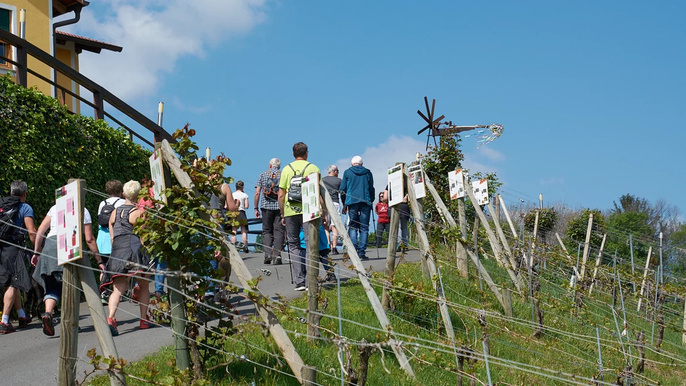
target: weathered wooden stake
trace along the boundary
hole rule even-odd
[[[507,317],[512,318],[513,316],[513,310],[512,303],[511,290],[508,288],[503,288],[502,291],[503,295],[502,295],[504,303],[504,312]]]
[[[63,280],[61,307],[62,313],[61,321],[60,348],[58,360],[58,386],[75,385],[76,379],[76,364],[78,356],[78,335],[79,305],[78,278],[77,267],[72,264],[65,264],[63,269],[62,282]]]
[[[355,270],[382,328],[388,332],[391,336],[389,343],[392,348],[401,367],[413,379],[415,375],[403,350],[398,341],[395,339],[390,322],[366,274],[366,270],[356,251],[354,246],[349,236],[344,232],[342,232],[343,242],[348,252],[349,257],[355,268]],[[330,215],[333,222],[337,229],[346,229],[337,211],[329,211]],[[322,195],[328,208],[334,208],[333,202],[324,184],[320,182],[320,191],[327,193]]]
[[[425,174],[425,184],[429,192],[432,196],[442,217],[450,227],[455,227],[456,223],[452,215],[441,198],[434,186]],[[456,258],[457,267],[461,277],[468,278],[468,263],[466,254],[463,249],[461,243],[457,242],[456,244],[457,252],[457,260]],[[461,238],[466,240],[466,229],[460,223]]]
[[[602,256],[607,236],[607,234],[604,234],[603,237],[597,258],[595,263],[595,267],[593,272],[592,281],[589,288],[589,296],[591,295],[594,287],[599,266],[602,260]]]
[[[488,202],[487,206],[494,222],[494,226],[499,237],[501,244],[504,249],[510,265],[513,270],[515,270],[517,266],[515,261],[514,256],[507,240],[500,224],[499,218],[493,213],[497,211],[495,211],[492,205]]]
[[[292,343],[288,335],[269,305],[265,305],[255,301],[254,305],[258,314],[266,324],[272,337],[276,343],[284,358],[299,382],[303,383],[302,373],[302,369],[305,365]],[[233,244],[229,243],[220,225],[212,217],[208,216],[204,220],[212,221],[215,223],[217,233],[221,234],[222,243],[229,252],[229,256],[232,269],[236,275],[242,287],[247,288],[251,288],[249,282],[253,279],[249,270]],[[163,158],[174,174],[178,182],[185,188],[193,191],[197,195],[193,187],[192,182],[188,174],[182,170],[180,162],[166,139],[161,144]],[[256,291],[258,295],[263,296],[258,288]],[[339,229],[345,229],[342,225]],[[334,207],[331,202],[330,208]]]
[[[531,252],[531,254],[529,262],[529,266],[532,267],[535,253],[535,245],[537,236],[539,221],[540,212],[541,211],[537,210],[535,216],[535,221],[532,240],[530,254]]]
[[[435,261],[431,251],[429,241],[425,231],[423,219],[414,190],[408,182],[409,187],[408,191],[410,207],[413,213],[417,234],[419,240],[420,252],[426,264],[429,276],[432,282],[434,289],[438,295],[438,302],[439,308],[447,335],[451,340],[455,340],[454,332],[448,307],[446,303],[446,299],[441,286],[437,278],[437,269]],[[404,178],[409,181],[409,173],[406,168],[404,171]]]
[[[316,368],[311,366],[303,366],[302,369],[302,374],[301,376],[302,380],[301,382],[303,386],[314,386],[319,384],[316,381]]]
[[[317,327],[318,323],[316,312],[318,312],[318,292],[319,257],[319,224],[322,219],[316,219],[308,222],[307,265],[308,291],[308,312],[307,317],[308,321],[308,325],[307,329],[308,333],[307,341],[311,343],[315,341],[315,337],[319,336],[319,331]]]
[[[597,343],[598,351],[598,355],[599,373],[601,381],[604,381],[603,368],[602,356],[601,351],[601,345],[599,335],[599,329],[597,326],[596,328]]]
[[[465,180],[465,190],[476,211],[478,217],[482,223],[487,234],[496,260],[500,266],[506,269],[513,283],[518,291],[522,291],[522,288],[517,277],[509,263],[503,260],[502,255],[502,251],[495,235],[491,229],[485,216],[481,208],[478,204],[470,185],[469,180]]]
[[[589,213],[589,216],[586,236],[584,246],[584,250],[582,258],[582,263],[580,271],[580,276],[579,281],[583,280],[585,273],[586,265],[588,257],[590,250],[590,240],[593,221],[593,213]]]
[[[684,318],[683,325],[682,340],[682,344],[686,345],[686,299],[685,297],[684,308]]]
[[[645,288],[648,272],[650,261],[652,250],[652,246],[650,246],[649,249],[648,253],[644,270],[643,276],[640,293],[639,294],[639,299],[637,309],[638,312],[639,310],[640,312],[643,299],[645,292]]]

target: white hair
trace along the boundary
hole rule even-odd
[[[126,199],[134,203],[138,198],[139,193],[141,189],[141,186],[139,182],[134,180],[131,180],[124,184],[123,189],[123,194]]]
[[[273,158],[269,160],[269,165],[276,167],[278,169],[280,169],[281,164],[279,159],[277,158]]]

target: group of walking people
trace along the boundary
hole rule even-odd
[[[130,290],[140,309],[139,329],[147,329],[153,326],[147,315],[150,295],[149,283],[156,263],[155,294],[160,297],[164,291],[164,261],[152,261],[143,250],[141,241],[134,231],[134,225],[139,218],[144,218],[150,204],[139,200],[141,185],[136,180],[123,184],[117,180],[111,180],[104,186],[108,197],[100,203],[95,219],[98,227],[97,240],[93,231],[93,218],[86,207],[83,213],[83,235],[90,257],[99,268],[100,290],[108,309],[107,322],[113,335],[118,335],[116,313],[123,295]],[[42,289],[45,312],[40,315],[43,331],[48,336],[54,336],[53,315],[62,295],[62,266],[57,264],[57,228],[59,221],[54,204],[36,229],[33,208],[26,201],[29,187],[22,180],[11,183],[10,196],[0,199],[0,223],[0,284],[4,289],[0,335],[16,331],[9,318],[12,308],[16,309],[19,329],[28,326],[32,319],[23,308],[21,293],[31,291],[34,283]],[[294,265],[293,276],[296,291],[306,290],[306,249],[308,234],[303,227],[301,184],[313,173],[320,175],[320,169],[308,161],[308,146],[299,141],[292,147],[294,160],[282,169],[279,158],[270,159],[267,170],[258,177],[254,198],[255,218],[261,218],[264,249],[264,263],[278,265],[283,263],[281,254],[287,241],[291,261]],[[337,165],[329,165],[326,176],[321,179],[333,202],[333,208],[321,207],[323,221],[319,250],[327,273],[326,280],[334,279],[327,255],[339,253],[337,247],[340,230],[332,223],[328,210],[348,215],[348,233],[360,258],[365,261],[370,217],[375,197],[374,180],[371,171],[364,167],[361,156],[355,156],[341,179]],[[219,209],[238,212],[241,226],[232,233],[233,242],[241,249],[247,248],[247,217],[245,213],[250,205],[248,195],[243,192],[244,184],[239,180],[234,193],[226,183],[220,187],[222,200],[218,200]],[[387,190],[379,195],[375,210],[378,215],[376,246],[380,247],[384,230],[388,233],[389,214]],[[407,221],[409,208],[403,211],[402,204],[397,208],[400,212],[402,241],[400,247],[407,247]],[[27,235],[34,248],[29,263],[35,267],[31,276],[25,263]],[[239,230],[242,235],[242,243],[237,243],[236,236]],[[129,288],[135,279],[134,288]]]

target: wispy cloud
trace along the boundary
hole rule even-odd
[[[266,0],[148,0],[144,1],[122,0],[108,0],[84,9],[81,21],[69,29],[74,32],[124,47],[121,53],[105,51],[98,55],[81,55],[81,71],[125,100],[150,95],[159,87],[164,77],[173,73],[176,63],[180,58],[190,56],[202,57],[207,48],[249,32],[266,19]]]
[[[359,155],[363,158],[364,166],[371,170],[374,177],[375,187],[377,193],[381,191],[386,187],[387,181],[387,169],[399,162],[409,163],[415,160],[417,152],[424,152],[426,144],[413,138],[405,136],[391,136],[385,142],[373,147],[369,147],[361,154],[350,154],[349,157],[339,160],[335,163],[341,171],[341,178],[344,170],[350,167],[350,161],[354,155]]]

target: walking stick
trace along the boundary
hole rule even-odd
[[[288,237],[285,233],[286,245],[284,246],[286,246],[288,253],[288,260],[290,275],[291,279],[291,283],[294,284],[293,274],[292,269],[292,261],[289,244],[288,243]]]

